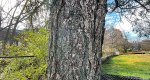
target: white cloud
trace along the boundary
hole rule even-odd
[[[0,6],[3,7],[3,8],[6,12],[10,10],[10,9],[16,5],[16,0],[3,0],[0,2]]]
[[[131,23],[127,21],[127,19],[123,17],[122,18],[121,22],[118,23],[114,28],[121,30],[123,32],[131,32],[133,28],[132,27]]]
[[[131,23],[124,17],[122,17],[121,22],[120,22],[115,26],[113,27],[120,30],[121,32],[122,30],[123,35],[126,35],[128,39],[128,40],[132,42],[133,41],[135,41],[139,39],[138,34],[137,35],[134,31],[133,33],[133,28]]]

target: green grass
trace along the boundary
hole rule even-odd
[[[102,69],[103,73],[108,74],[118,75],[125,76],[132,76],[139,77],[145,79],[150,79],[150,54],[129,54],[127,55],[122,55],[113,57],[106,63],[102,65]]]

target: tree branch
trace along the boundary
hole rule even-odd
[[[148,11],[150,10],[150,9],[149,9],[143,4],[137,0],[133,0],[136,2],[141,6]]]
[[[32,57],[36,57],[34,56],[0,56],[0,58],[19,58]]]

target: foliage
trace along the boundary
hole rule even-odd
[[[109,60],[107,64],[106,62],[103,66],[103,72],[107,74],[119,75],[124,76],[131,76],[140,77],[144,79],[150,79],[150,75],[149,77],[150,71],[150,54],[132,54],[128,55],[124,55],[116,56],[111,59],[110,58],[110,62]]]
[[[19,34],[20,35],[16,38],[19,42],[19,44],[17,45],[7,45],[7,54],[3,54],[6,56],[6,55],[11,56],[26,56],[24,55],[31,56],[29,55],[34,56],[36,57],[27,58],[23,58],[5,59],[5,60],[3,59],[3,61],[7,63],[3,68],[3,72],[2,70],[1,75],[3,74],[4,75],[0,77],[0,79],[11,80],[24,80],[28,79],[37,80],[45,79],[46,70],[47,66],[46,61],[47,63],[46,59],[48,48],[47,44],[48,40],[48,31],[46,29],[42,28],[38,30],[40,31],[34,32],[30,30],[26,31],[25,31]],[[2,59],[0,60],[1,61],[2,61]]]

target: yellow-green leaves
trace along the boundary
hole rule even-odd
[[[7,62],[7,65],[4,66],[2,70],[1,68],[0,74],[4,74],[3,75],[0,79],[5,80],[26,80],[30,78],[32,80],[38,80],[40,78],[44,79],[46,75],[45,76],[46,72],[47,65],[46,62],[46,58],[48,51],[48,45],[47,47],[48,39],[48,31],[44,28],[40,28],[37,32],[33,32],[32,30],[25,31],[19,34],[20,35],[15,38],[19,41],[19,44],[17,45],[7,45],[7,56],[34,56],[36,57],[22,58],[8,59],[4,59],[5,62]],[[0,62],[2,62],[1,59]],[[4,55],[6,56],[5,53]]]

